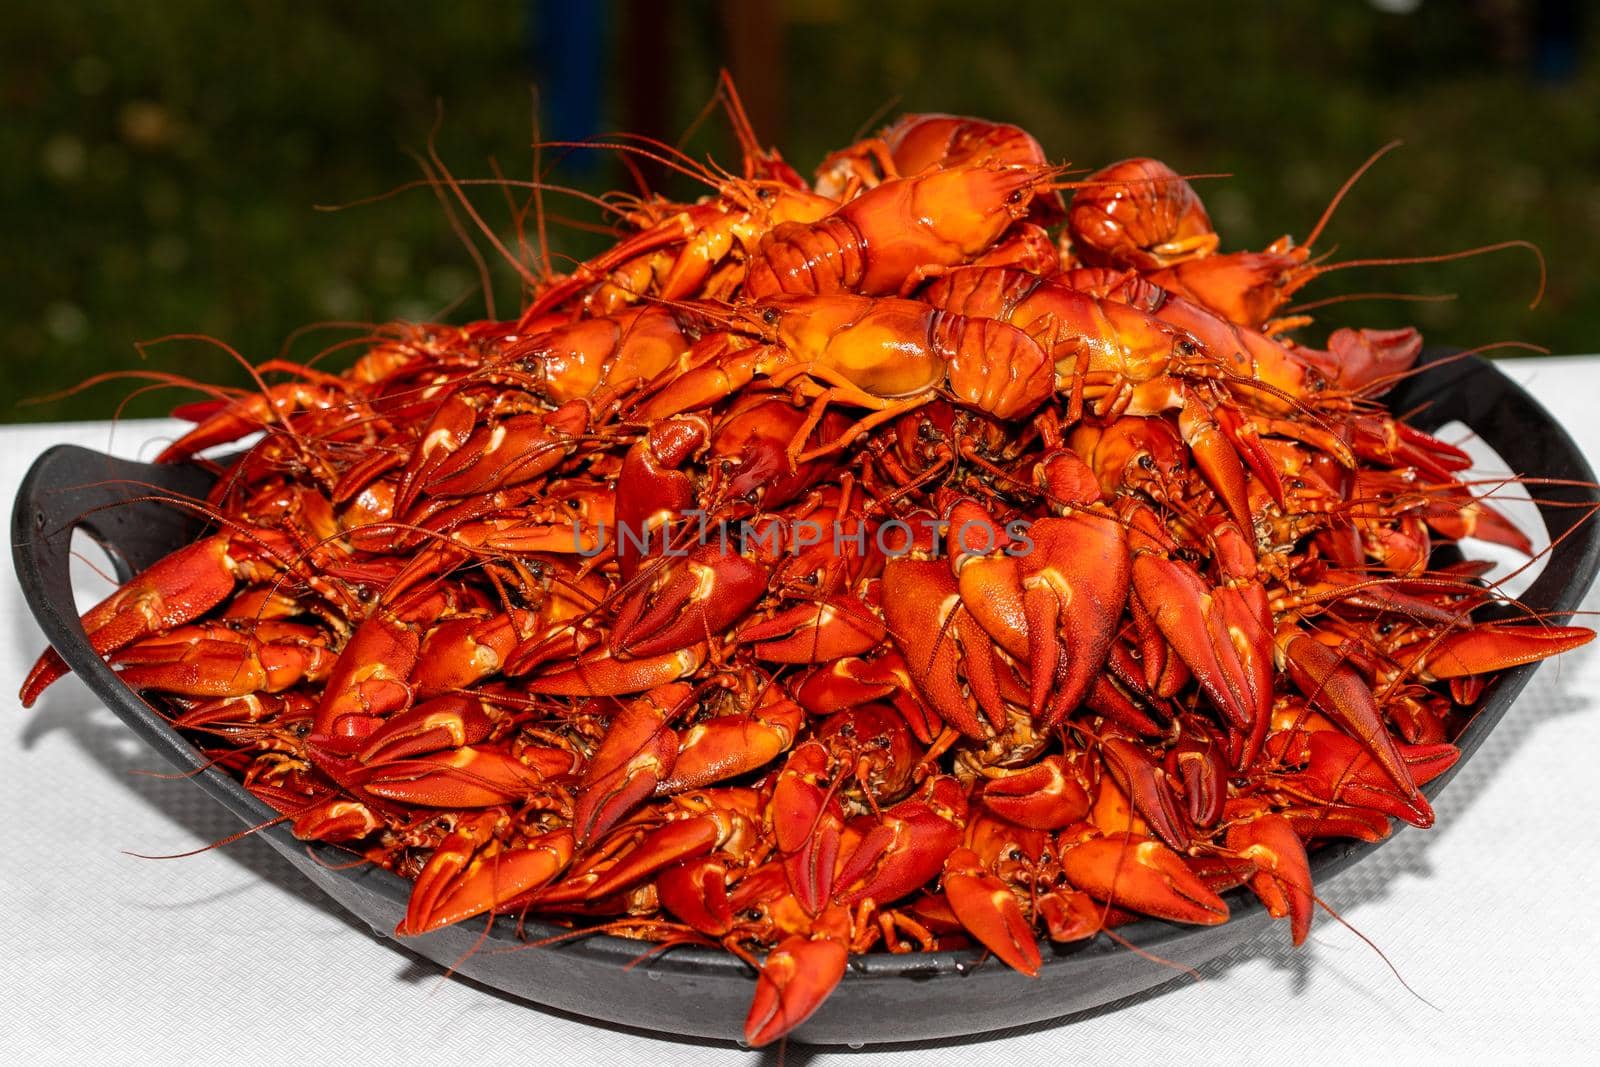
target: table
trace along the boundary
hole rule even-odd
[[[711,1065],[776,1063],[776,1052],[665,1040],[544,1011],[459,980],[371,935],[324,900],[270,848],[249,838],[178,859],[144,859],[201,850],[241,828],[196,787],[176,779],[71,677],[24,712],[13,695],[42,642],[15,583],[6,583],[0,600],[0,809],[7,813],[0,887],[1,986],[8,1054],[29,1062],[162,1058],[171,1061],[386,1062],[585,1063],[600,1061]],[[1600,656],[1592,646],[1543,668],[1478,755],[1441,796],[1434,831],[1408,831],[1320,892],[1353,929],[1318,914],[1309,944],[1293,951],[1284,923],[1203,969],[1199,979],[1113,1010],[961,1044],[848,1050],[788,1049],[790,1063],[879,1062],[920,1066],[1017,1060],[1097,1063],[1245,1061],[1285,1064],[1357,1059],[1388,1062],[1508,1055],[1571,1058],[1600,1038],[1600,910],[1592,897],[1600,878],[1594,810],[1600,751]],[[47,446],[65,441],[147,459],[177,423],[132,421],[5,427],[0,455],[0,499],[10,501],[26,465]],[[1600,460],[1600,357],[1532,358],[1505,364]]]

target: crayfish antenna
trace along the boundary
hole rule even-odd
[[[1319,896],[1313,895],[1315,903],[1375,952],[1405,990],[1426,1006],[1436,1011],[1442,1010],[1423,996],[1407,982],[1397,967],[1374,941],[1364,934]]]
[[[1547,286],[1547,265],[1541,249],[1535,243],[1521,239],[1514,239],[1447,253],[1409,257],[1379,257],[1351,260],[1320,267],[1316,273],[1325,274],[1340,270],[1371,266],[1393,266],[1416,265],[1449,262],[1511,248],[1525,248],[1533,254],[1537,262],[1539,279],[1535,294],[1529,305],[1530,310],[1536,308],[1542,300]]]
[[[292,813],[284,813],[200,847],[179,853],[159,855],[139,853],[123,849],[123,854],[135,858],[151,860],[163,860],[187,858],[198,855],[223,847],[294,818]]]
[[[1307,247],[1313,246],[1347,194],[1366,172],[1384,156],[1404,144],[1402,139],[1394,139],[1378,149],[1349,176],[1332,197],[1313,228],[1304,240],[1303,245]]]
[[[724,68],[719,74],[717,95],[726,110],[743,158],[743,177],[747,180],[771,180],[800,189],[807,188],[803,178],[773,149],[763,149],[729,71]]]
[[[1418,303],[1439,303],[1455,301],[1459,298],[1459,294],[1452,293],[1434,294],[1418,294],[1399,292],[1364,292],[1338,295],[1292,305],[1284,308],[1284,313],[1288,315],[1298,315],[1313,310],[1344,303],[1368,300],[1377,300]]]

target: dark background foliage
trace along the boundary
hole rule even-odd
[[[759,131],[802,170],[895,110],[950,111],[1015,121],[1034,131],[1052,155],[1091,168],[1131,154],[1155,154],[1182,171],[1232,174],[1199,185],[1229,249],[1260,246],[1283,233],[1305,234],[1344,177],[1392,137],[1408,142],[1357,184],[1320,243],[1341,259],[1443,252],[1515,237],[1537,242],[1550,262],[1549,288],[1538,310],[1527,309],[1538,281],[1531,255],[1516,250],[1444,265],[1347,271],[1316,282],[1306,298],[1375,290],[1459,294],[1448,304],[1350,303],[1321,310],[1312,337],[1334,325],[1418,323],[1433,341],[1468,346],[1515,338],[1567,353],[1599,351],[1600,92],[1580,0],[1386,0],[1382,3],[846,3],[842,0],[754,3],[466,4],[122,2],[16,6],[0,44],[0,202],[7,254],[0,261],[0,420],[108,417],[133,386],[108,384],[72,397],[25,404],[110,370],[168,370],[212,381],[242,382],[241,372],[217,346],[176,340],[136,351],[135,343],[182,332],[221,339],[252,360],[314,353],[337,335],[292,333],[317,321],[481,317],[485,307],[476,267],[427,187],[328,214],[314,206],[362,200],[414,181],[435,122],[437,153],[460,177],[531,176],[534,107],[547,140],[629,128],[665,138],[735,163],[719,112],[696,124],[724,64],[736,73]],[[629,186],[631,178],[611,154],[546,151],[547,178],[596,190]],[[513,215],[500,189],[474,192],[488,222],[513,246]],[[597,237],[553,223],[554,256],[585,255]],[[516,274],[502,263],[492,269],[501,315],[517,301]],[[551,214],[596,223],[599,213],[575,199],[550,197]],[[171,392],[134,399],[127,414],[159,414],[178,399]],[[664,192],[692,197],[692,187],[653,171]]]

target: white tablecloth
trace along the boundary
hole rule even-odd
[[[182,859],[136,859],[196,850],[239,830],[238,822],[188,782],[155,776],[168,769],[69,677],[31,710],[21,711],[13,695],[42,642],[15,583],[5,583],[0,617],[0,806],[5,834],[0,872],[0,1012],[8,1061],[218,1060],[435,1064],[445,1062],[755,1064],[777,1053],[663,1040],[556,1015],[443,976],[439,968],[398,951],[340,913],[267,846],[248,839]],[[791,1048],[790,1063],[881,1061],[916,1066],[1042,1060],[1095,1063],[1252,1061],[1285,1064],[1354,1059],[1388,1064],[1518,1053],[1542,1061],[1573,1058],[1600,1039],[1600,845],[1596,813],[1600,739],[1600,657],[1592,646],[1541,670],[1499,728],[1440,798],[1436,830],[1404,832],[1368,860],[1320,889],[1326,900],[1387,957],[1320,913],[1307,946],[1293,951],[1283,924],[1203,970],[1202,979],[1111,1011],[962,1044],[846,1051]],[[0,429],[0,500],[10,500],[27,465],[46,446],[65,441],[146,458],[171,424],[128,421]],[[1600,358],[1530,359],[1505,365],[1569,426],[1592,458],[1600,458]]]

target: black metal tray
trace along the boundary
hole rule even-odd
[[[126,502],[150,494],[153,486],[188,495],[203,495],[211,479],[196,467],[141,465],[71,445],[45,451],[22,481],[13,515],[14,560],[26,597],[45,635],[94,693],[142,739],[183,771],[196,771],[204,759],[91,651],[74,608],[68,565],[72,530],[81,528],[109,552],[124,580],[196,535],[194,520],[156,501]],[[1175,971],[1103,938],[1066,947],[1044,944],[1044,966],[1033,980],[970,951],[857,957],[836,993],[792,1036],[809,1043],[854,1045],[957,1037],[1028,1024],[1098,1007],[1173,980]],[[690,947],[676,949],[628,969],[646,945],[602,934],[520,952],[512,921],[503,918],[484,939],[481,924],[465,924],[401,942],[407,948],[507,994],[576,1014],[668,1035],[737,1040],[753,989],[753,971],[724,951]],[[1428,352],[1423,361],[1434,365],[1395,388],[1388,402],[1425,430],[1457,419],[1470,427],[1515,470],[1528,475],[1592,484],[1595,477],[1572,439],[1535,400],[1486,360]],[[1555,549],[1522,601],[1560,623],[1576,608],[1600,566],[1600,522],[1577,526],[1600,496],[1581,486],[1540,486],[1534,493]],[[349,868],[347,853],[298,841],[280,823],[260,834],[318,887],[387,939],[404,913],[409,884],[380,868]],[[1260,932],[1270,920],[1255,899],[1241,889],[1227,896],[1233,918],[1219,927],[1182,926],[1151,920],[1122,927],[1118,934],[1158,957],[1194,968]],[[1423,790],[1433,797],[1475,752],[1537,668],[1532,664],[1502,672],[1485,687],[1471,723],[1457,740],[1464,754],[1453,769]],[[190,779],[252,827],[276,814],[224,773],[208,768]],[[1319,884],[1382,846],[1347,842],[1317,850],[1311,866]],[[560,931],[529,922],[526,935],[534,940]]]

